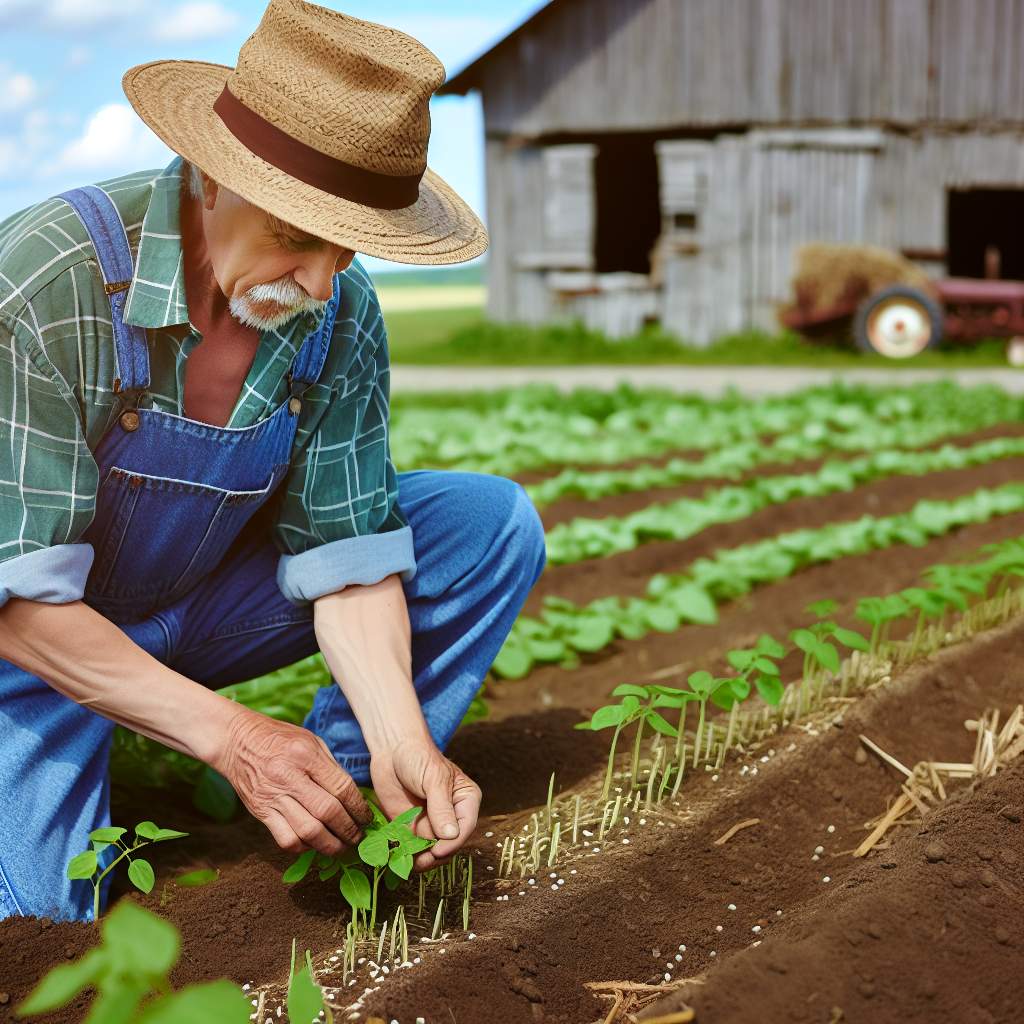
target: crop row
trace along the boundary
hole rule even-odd
[[[674,458],[662,463],[649,463],[623,468],[589,470],[569,467],[551,477],[526,486],[527,493],[537,507],[544,507],[564,498],[595,500],[615,495],[677,486],[702,480],[735,479],[760,467],[820,458],[836,452],[865,452],[893,449],[913,450],[947,438],[992,426],[1002,421],[988,403],[969,403],[950,408],[942,418],[923,421],[912,418],[884,423],[874,420],[854,429],[840,428],[829,424],[809,423],[768,443],[744,441],[718,449],[700,459]]]
[[[496,675],[512,678],[524,677],[536,663],[559,663],[568,668],[579,665],[578,652],[598,652],[620,637],[637,640],[652,630],[671,633],[686,623],[716,623],[718,605],[748,592],[756,586],[779,581],[808,566],[902,544],[922,546],[930,539],[965,525],[1024,510],[1024,484],[1013,483],[944,501],[921,500],[908,512],[882,517],[864,516],[860,519],[786,532],[770,538],[722,550],[694,562],[684,574],[656,574],[648,583],[646,597],[625,600],[616,596],[597,599],[582,607],[559,597],[546,597],[541,617],[519,616],[491,669]]]
[[[800,498],[847,492],[872,481],[898,475],[920,475],[981,465],[997,460],[1024,455],[1024,438],[997,438],[966,447],[951,445],[928,451],[883,450],[851,460],[831,460],[812,473],[754,478],[746,482],[707,491],[701,499],[685,498],[666,503],[652,505],[622,517],[580,518],[555,526],[546,533],[547,562],[550,566],[573,563],[630,550],[650,541],[683,540],[713,525],[741,520],[769,506]]]
[[[896,389],[877,389],[840,384],[753,401],[734,394],[718,400],[623,388],[616,395],[622,400],[609,403],[585,393],[598,410],[585,413],[574,396],[564,396],[561,404],[535,400],[532,389],[512,393],[497,408],[481,410],[478,406],[403,405],[391,415],[390,441],[393,458],[400,470],[439,465],[454,469],[508,474],[553,464],[607,464],[684,449],[712,450],[726,445],[801,432],[809,439],[824,430],[853,431],[879,423],[944,422],[953,408],[979,426],[1020,418],[1021,402],[992,385],[966,389],[946,380]]]
[[[815,619],[788,633],[791,647],[764,633],[752,647],[727,651],[725,676],[702,669],[690,673],[679,685],[622,683],[611,692],[619,701],[596,709],[589,720],[574,725],[576,729],[612,730],[603,787],[598,802],[577,793],[568,807],[553,808],[551,780],[547,810],[534,814],[523,831],[504,838],[499,875],[532,874],[544,863],[553,867],[559,854],[578,845],[580,832],[600,845],[621,815],[646,811],[668,798],[674,800],[688,768],[720,769],[730,749],[745,750],[782,728],[819,711],[831,697],[844,699],[890,680],[897,669],[944,646],[1000,624],[1021,612],[1020,576],[1024,574],[1024,536],[986,545],[967,563],[934,565],[922,572],[923,585],[858,600],[855,615],[871,629],[870,639],[854,630],[843,628],[829,618],[838,606],[830,599],[815,601],[806,608]],[[610,797],[618,742],[624,729],[635,724],[628,772],[613,801]],[[795,649],[804,654],[800,674],[792,682],[782,683],[781,661]],[[887,634],[895,622],[909,617],[912,628],[906,640],[892,641]],[[645,783],[641,778],[641,747],[645,732],[654,736],[649,748]],[[687,711],[692,703],[697,709],[695,729],[687,728]],[[709,703],[728,711],[728,716],[708,716]],[[747,706],[755,692],[762,700],[761,706]],[[853,654],[842,660],[841,647]],[[994,596],[988,594],[993,583],[998,584]],[[961,614],[949,623],[949,612]]]

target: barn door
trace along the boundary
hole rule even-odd
[[[702,240],[707,226],[706,215],[709,161],[712,146],[709,142],[686,140],[660,140],[655,145],[658,167],[662,228],[652,259],[651,278],[654,285],[662,288],[662,323],[666,328],[692,343],[702,344],[707,341],[708,295],[704,286],[702,270]]]

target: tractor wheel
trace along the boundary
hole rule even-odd
[[[929,348],[935,348],[942,338],[943,312],[939,304],[924,291],[905,285],[895,285],[877,291],[862,302],[857,310],[854,322],[854,335],[857,346],[863,351],[876,353],[892,358],[909,358]]]

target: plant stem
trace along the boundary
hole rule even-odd
[[[630,792],[634,788],[637,782],[637,776],[639,765],[639,757],[641,740],[646,719],[646,715],[641,715],[638,720],[637,729],[634,744],[631,766],[630,787]]]
[[[374,931],[376,918],[378,885],[379,879],[382,873],[382,869],[374,867],[374,874],[372,890],[371,909],[371,917],[369,926],[371,933]]]
[[[683,751],[685,747],[685,725],[687,712],[689,701],[684,701],[680,709],[677,737],[676,736],[675,755],[676,760],[682,761],[683,757]]]
[[[617,741],[624,723],[620,723],[615,729],[613,734],[602,794],[602,799],[607,800],[609,796],[613,772],[614,761]]]
[[[705,718],[706,700],[699,700],[699,716],[695,739],[693,760],[692,765],[695,769],[698,763]]]

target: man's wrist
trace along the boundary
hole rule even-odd
[[[436,747],[436,743],[423,717],[419,714],[406,720],[392,718],[387,720],[378,720],[367,726],[362,726],[363,737],[372,759],[388,760],[400,746],[412,744]]]

